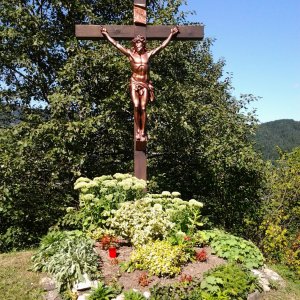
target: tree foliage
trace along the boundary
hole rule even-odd
[[[0,128],[0,221],[0,250],[23,246],[36,241],[38,237],[62,215],[65,207],[76,203],[78,197],[73,190],[73,184],[79,176],[93,177],[120,172],[125,173],[133,169],[132,154],[133,115],[128,88],[130,70],[128,60],[105,42],[77,41],[74,36],[74,23],[112,24],[132,24],[132,0],[99,1],[87,0],[83,1],[33,0],[29,1],[3,0],[0,5],[0,72],[1,86],[0,90],[1,108],[7,125]],[[259,201],[259,191],[263,181],[262,164],[249,141],[249,137],[254,131],[256,121],[252,114],[242,114],[253,95],[244,95],[239,100],[232,97],[230,79],[223,74],[224,60],[214,61],[211,52],[212,40],[206,39],[202,42],[174,42],[152,61],[151,77],[156,88],[156,103],[148,107],[150,140],[148,146],[149,191],[158,192],[164,189],[181,191],[184,198],[195,198],[203,201],[212,221],[234,231],[242,232],[242,226],[252,223]],[[185,22],[185,17],[180,10],[181,1],[159,1],[149,0],[148,7],[150,20],[157,24],[181,24]],[[150,42],[148,48],[156,47],[157,42]]]
[[[276,162],[276,166],[271,167],[270,172],[268,177],[269,191],[265,200],[263,208],[264,219],[260,228],[262,232],[261,247],[264,251],[266,256],[271,260],[284,262],[296,269],[300,276],[300,233],[299,229],[300,221],[300,147],[296,147],[291,153],[282,153],[281,158]]]

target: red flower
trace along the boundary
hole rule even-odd
[[[102,247],[102,249],[106,250],[110,248],[111,247],[115,247],[119,244],[119,240],[115,237],[109,235],[105,235],[101,238],[100,243]]]
[[[191,275],[183,274],[182,275],[179,279],[179,282],[183,282],[181,283],[186,282],[191,282],[193,279]]]
[[[196,259],[201,262],[205,262],[207,259],[207,251],[206,253],[205,249],[203,249],[197,252],[196,253]]]
[[[142,273],[139,277],[138,282],[139,280],[139,285],[141,285],[143,287],[148,286],[150,282],[150,280],[146,272]]]

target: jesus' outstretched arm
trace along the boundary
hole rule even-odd
[[[124,54],[124,55],[129,56],[130,54],[128,49],[124,47],[111,37],[108,33],[106,28],[105,27],[101,27],[101,30],[100,28],[102,35],[104,35],[107,39],[108,41]]]
[[[164,40],[164,42],[158,47],[150,51],[148,52],[150,52],[150,56],[153,56],[157,54],[168,45],[172,38],[172,37],[178,33],[179,33],[179,30],[177,26],[173,27],[175,28],[172,28],[170,33],[166,40]]]

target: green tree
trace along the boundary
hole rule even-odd
[[[64,213],[64,209],[75,197],[72,186],[79,174],[89,172],[89,168],[97,158],[94,154],[106,156],[97,151],[102,133],[92,124],[98,111],[90,106],[97,107],[97,103],[93,103],[93,99],[84,103],[83,107],[77,108],[87,94],[82,93],[78,100],[72,91],[66,99],[60,91],[69,92],[68,88],[76,90],[78,79],[71,85],[69,76],[64,82],[63,71],[67,62],[74,56],[79,48],[74,36],[74,24],[85,22],[109,23],[124,18],[129,20],[131,1],[60,1],[0,1],[0,71],[1,87],[0,91],[1,109],[6,120],[16,117],[14,122],[4,122],[12,126],[0,128],[1,151],[0,156],[0,250],[6,250],[12,247],[21,247],[33,243]],[[94,44],[90,43],[85,49],[92,48]],[[87,53],[83,49],[82,56]],[[103,92],[104,99],[107,93]]]
[[[266,197],[263,208],[264,219],[260,228],[262,232],[261,247],[269,259],[281,262],[286,262],[297,269],[300,276],[300,233],[299,229],[300,219],[300,147],[296,147],[291,153],[281,153],[280,159],[276,161],[276,166],[270,167],[268,179],[269,188],[269,192]]]
[[[119,172],[126,173],[132,169],[132,155],[133,117],[128,88],[130,69],[126,59],[106,42],[77,41],[74,36],[74,24],[86,22],[101,24],[117,23],[132,24],[132,1],[89,1],[11,1],[3,0],[0,5],[0,77],[3,83],[0,90],[1,103],[15,113],[17,121],[0,130],[0,221],[0,250],[32,244],[63,214],[66,206],[76,204],[77,196],[72,189],[75,179],[80,176],[92,177]],[[215,223],[244,234],[249,233],[243,226],[257,222],[255,210],[260,204],[259,192],[263,181],[262,164],[248,137],[254,133],[256,121],[252,114],[242,114],[253,95],[245,95],[238,99],[232,98],[230,78],[223,76],[224,60],[214,62],[210,49],[213,43],[209,38],[201,42],[174,42],[152,61],[151,75],[156,89],[156,103],[148,107],[150,140],[148,145],[149,189],[153,191],[176,190],[182,192],[184,198],[196,198],[205,202],[207,212]],[[185,22],[185,16],[180,10],[181,1],[152,1],[148,2],[149,17],[154,23],[181,24]],[[158,42],[150,42],[148,48],[156,46]]]

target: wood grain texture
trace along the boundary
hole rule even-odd
[[[169,25],[151,25],[145,26],[123,25],[105,25],[110,36],[117,40],[130,40],[136,36],[138,29],[147,33],[145,35],[148,40],[163,40],[167,38],[171,29],[175,26]],[[77,39],[84,40],[101,40],[106,38],[100,32],[101,25],[75,25],[75,34]],[[204,26],[200,25],[186,25],[184,26],[179,26],[179,33],[172,40],[202,40],[204,37]]]

